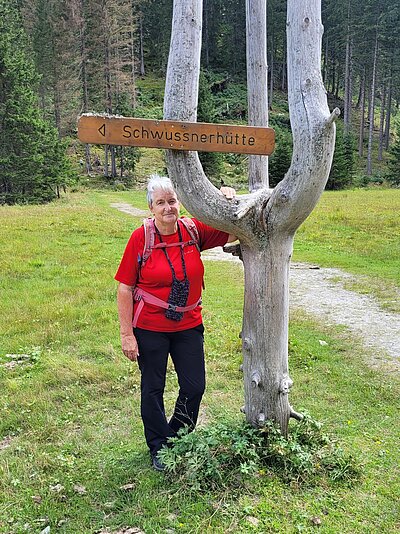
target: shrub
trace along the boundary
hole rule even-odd
[[[241,422],[220,421],[213,425],[190,434],[186,429],[182,429],[177,437],[170,440],[169,447],[162,450],[160,456],[166,467],[166,471],[179,482],[197,490],[230,486],[244,483],[247,477],[255,475],[261,476],[268,471],[287,481],[308,482],[322,476],[335,480],[353,480],[358,474],[358,470],[352,457],[348,455],[321,431],[321,424],[307,416],[294,426],[288,438],[282,436],[278,428],[270,422],[260,429]]]

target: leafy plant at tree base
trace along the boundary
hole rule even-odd
[[[350,481],[356,478],[359,472],[354,459],[348,455],[325,434],[321,430],[321,424],[306,416],[301,422],[296,424],[287,438],[282,436],[279,429],[271,422],[260,428],[256,428],[246,423],[223,421],[191,433],[186,429],[182,429],[177,437],[170,440],[169,447],[162,450],[160,456],[166,467],[166,472],[178,481],[197,490],[222,487],[244,483],[249,476],[266,474],[266,470],[288,482],[307,483],[319,477],[326,477],[332,480]]]

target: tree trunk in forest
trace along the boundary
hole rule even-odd
[[[345,71],[345,87],[344,110],[344,121],[345,133],[348,134],[351,129],[351,120],[352,98],[352,44],[350,32],[350,10],[351,4],[349,0],[348,7],[348,20],[346,42],[346,48]]]
[[[136,83],[135,60],[135,48],[134,33],[133,20],[132,23],[130,35],[130,43],[131,65],[131,81],[133,89],[133,91],[131,91],[131,105],[132,109],[136,108]]]
[[[286,90],[286,80],[287,70],[286,59],[286,55],[284,51],[284,59],[282,63],[282,79],[281,90],[284,91]]]
[[[374,126],[375,104],[376,78],[376,73],[378,50],[378,31],[376,31],[373,66],[372,75],[371,90],[369,112],[369,130],[368,143],[367,166],[367,174],[369,177],[372,173],[372,156],[373,134]]]
[[[358,145],[358,151],[359,157],[362,157],[363,153],[364,138],[365,120],[365,97],[366,75],[366,70],[364,66],[363,74],[360,86],[360,111],[361,109],[360,118],[359,136]]]
[[[60,94],[58,86],[58,80],[55,75],[54,80],[53,94],[54,102],[54,109],[55,125],[58,132],[59,137],[61,138],[61,113]]]
[[[389,147],[390,135],[391,110],[392,106],[392,98],[393,76],[393,61],[392,59],[390,71],[389,84],[387,102],[387,106],[385,126],[384,135],[385,148],[387,151]]]
[[[85,22],[83,0],[80,0],[79,7],[79,22],[78,22],[80,38],[79,46],[80,52],[80,74],[81,80],[82,104],[83,113],[87,113],[89,110],[88,83],[87,64],[86,30],[86,26]],[[89,174],[93,169],[91,163],[90,145],[85,143],[85,163],[86,173]]]
[[[322,28],[320,0],[288,1],[287,30],[289,108],[293,134],[293,156],[291,166],[283,180],[272,190],[267,187],[265,182],[256,182],[257,186],[252,193],[229,201],[206,178],[196,152],[167,151],[168,170],[179,197],[188,210],[205,223],[238,236],[242,247],[245,277],[244,310],[242,334],[245,392],[245,412],[247,421],[254,425],[261,425],[268,420],[277,421],[283,434],[287,434],[289,417],[299,417],[290,407],[288,395],[292,383],[288,370],[288,335],[289,269],[294,233],[312,211],[325,186],[331,166],[335,135],[334,121],[338,112],[330,114],[320,72]],[[164,118],[169,120],[196,121],[202,21],[202,0],[174,0],[173,23],[164,102]],[[251,79],[260,84],[260,99],[265,99],[267,93],[265,56],[256,58],[249,54],[249,71]],[[252,2],[252,9],[260,9],[257,20],[265,20],[262,14],[265,2]]]
[[[109,176],[108,169],[108,160],[109,146],[107,145],[105,145],[104,150],[104,176],[107,178]]]
[[[209,30],[208,9],[208,0],[204,0],[203,12],[204,22],[204,42],[205,46],[204,55],[205,65],[208,69],[209,65]]]
[[[143,25],[143,17],[141,13],[140,16],[140,25],[139,23],[140,31],[140,73],[141,77],[145,77],[145,73],[144,52],[144,46]]]
[[[382,91],[381,102],[380,114],[379,135],[378,157],[378,161],[382,161],[383,157],[384,134],[385,113],[386,109],[386,99],[387,93],[386,82],[384,82],[381,91]]]
[[[274,84],[274,61],[273,50],[271,50],[270,57],[270,73],[269,94],[269,109],[272,109],[273,96]]]

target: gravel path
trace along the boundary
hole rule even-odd
[[[329,325],[344,325],[354,334],[359,337],[367,348],[372,349],[373,364],[386,365],[393,370],[400,370],[400,314],[386,312],[380,308],[376,300],[372,297],[348,290],[343,287],[345,281],[354,280],[356,277],[338,269],[330,268],[320,268],[306,264],[292,263],[290,273],[290,302],[292,308],[300,308]],[[202,259],[214,261],[233,261],[241,263],[239,259],[223,252],[221,246],[202,253]],[[148,216],[148,211],[137,210],[128,204],[112,204],[111,206],[135,216]]]

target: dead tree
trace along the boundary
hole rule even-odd
[[[286,435],[290,416],[299,417],[289,404],[288,395],[292,382],[289,375],[288,360],[289,267],[296,230],[314,208],[325,186],[331,165],[334,147],[336,110],[330,114],[320,71],[322,32],[320,0],[288,0],[287,17],[287,50],[289,106],[293,137],[293,154],[291,166],[283,180],[273,190],[268,188],[264,162],[260,160],[259,167],[250,166],[250,172],[257,174],[249,177],[252,193],[241,196],[235,201],[226,200],[206,177],[196,152],[167,151],[167,163],[170,176],[183,203],[194,215],[206,223],[238,236],[242,249],[245,278],[245,289],[242,334],[246,419],[254,425],[261,425],[267,420],[275,420]],[[173,24],[165,94],[164,119],[195,122],[196,118],[202,23],[202,0],[174,0]],[[265,82],[266,56],[248,56],[249,94],[254,96],[254,85],[262,75]],[[264,21],[265,0],[252,0],[252,16]],[[263,25],[259,25],[259,33],[250,35],[262,50],[265,37]],[[261,85],[262,98],[266,98],[268,88]],[[248,43],[249,54],[258,47]],[[253,97],[249,108],[256,105],[258,99]]]

